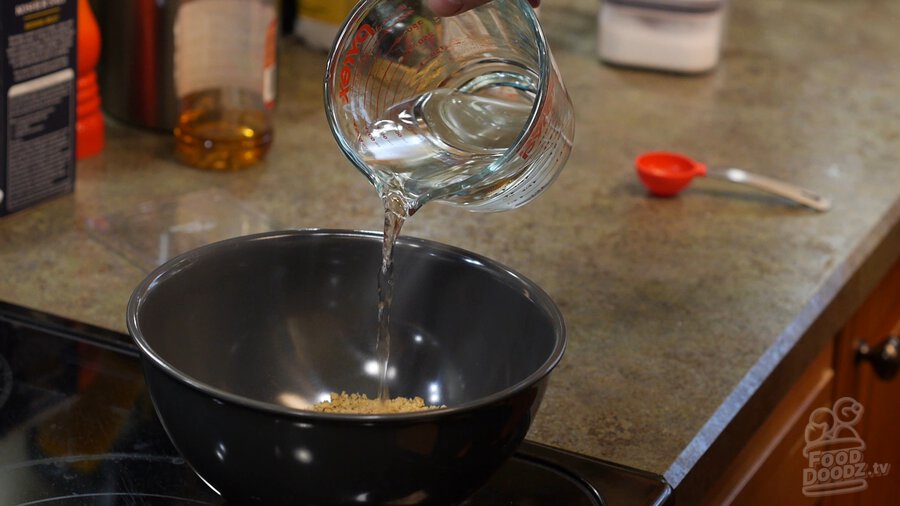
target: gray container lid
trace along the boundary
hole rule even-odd
[[[623,6],[672,12],[693,13],[700,13],[713,12],[722,8],[725,4],[727,0],[604,0],[606,3]]]

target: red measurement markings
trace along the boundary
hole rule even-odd
[[[551,79],[546,92],[546,98],[544,103],[541,107],[541,111],[538,112],[538,116],[533,128],[522,147],[518,152],[519,155],[522,159],[527,160],[535,146],[541,139],[544,134],[549,118],[541,113],[544,111],[552,111],[556,97],[556,89]]]
[[[374,36],[376,32],[372,26],[368,24],[363,24],[357,31],[351,43],[351,47],[343,54],[343,63],[340,74],[340,89],[339,94],[345,104],[349,103],[349,99],[350,83],[353,76],[353,70],[359,59],[359,54],[362,47],[367,41]]]
[[[380,113],[384,104],[388,107],[396,103],[400,85],[409,72],[408,63],[415,50],[415,42],[417,38],[417,33],[426,28],[426,19],[420,18],[406,26],[401,33],[394,33],[395,39],[386,54],[392,60],[382,77],[382,87],[379,91],[377,103],[377,109]]]
[[[377,36],[384,33],[385,26],[394,25],[408,18],[413,14],[413,10],[408,6],[404,5],[397,15],[374,27],[367,23],[360,26],[351,42],[351,46],[344,54],[344,65],[340,73],[341,80],[340,95],[345,104],[349,103],[350,82],[353,76],[352,68],[356,66],[356,63],[364,61],[369,64],[365,67],[370,68],[371,63],[383,37]],[[370,86],[371,72],[366,72],[367,76],[364,85],[363,106],[367,109],[371,108]],[[369,49],[364,52],[361,50],[368,44]]]

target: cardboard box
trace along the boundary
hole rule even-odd
[[[75,171],[76,67],[77,43],[77,0],[1,0],[0,5],[0,106],[0,216],[20,210],[54,196],[70,192],[74,189]]]

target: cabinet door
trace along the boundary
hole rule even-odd
[[[802,492],[803,468],[806,462],[803,456],[804,432],[810,412],[817,407],[829,405],[834,387],[833,347],[830,343],[821,352],[763,423],[700,504],[704,506],[750,506],[765,505],[818,506],[824,503],[822,497],[805,497]]]
[[[863,506],[900,505],[900,374],[888,381],[878,377],[871,364],[856,358],[856,349],[860,341],[875,349],[891,335],[900,336],[900,261],[890,271],[841,331],[832,345],[827,346],[781,401],[729,466],[701,504],[717,506],[727,504],[735,506],[752,505]],[[845,397],[854,398],[863,408],[862,416],[853,427],[866,446],[860,459],[867,465],[866,489],[839,493],[832,490],[822,495],[807,495],[807,473],[822,466],[812,467],[804,452],[810,417],[817,408],[831,409],[836,401]],[[875,476],[879,471],[885,476]]]
[[[861,439],[865,442],[864,461],[867,465],[866,490],[832,497],[833,505],[900,505],[900,374],[888,379],[879,378],[871,363],[857,359],[856,352],[860,342],[865,342],[871,350],[882,344],[890,336],[900,336],[900,262],[898,262],[841,332],[837,339],[836,358],[836,380],[835,398],[848,396],[857,400],[863,407],[863,415],[856,427]],[[879,471],[886,472],[885,476],[878,476]]]

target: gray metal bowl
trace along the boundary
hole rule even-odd
[[[360,392],[375,397],[378,369],[373,366],[376,323],[376,279],[381,260],[381,234],[345,231],[309,230],[260,234],[223,241],[187,253],[158,268],[136,288],[127,308],[127,325],[140,351],[151,396],[158,414],[173,443],[200,476],[230,501],[269,504],[440,504],[457,502],[474,492],[511,455],[524,438],[537,411],[550,372],[560,360],[565,346],[564,323],[556,306],[537,285],[491,260],[456,248],[424,240],[401,238],[396,248],[390,385],[391,395],[420,396],[447,409],[399,415],[345,415],[317,413],[304,410],[331,392]]]

